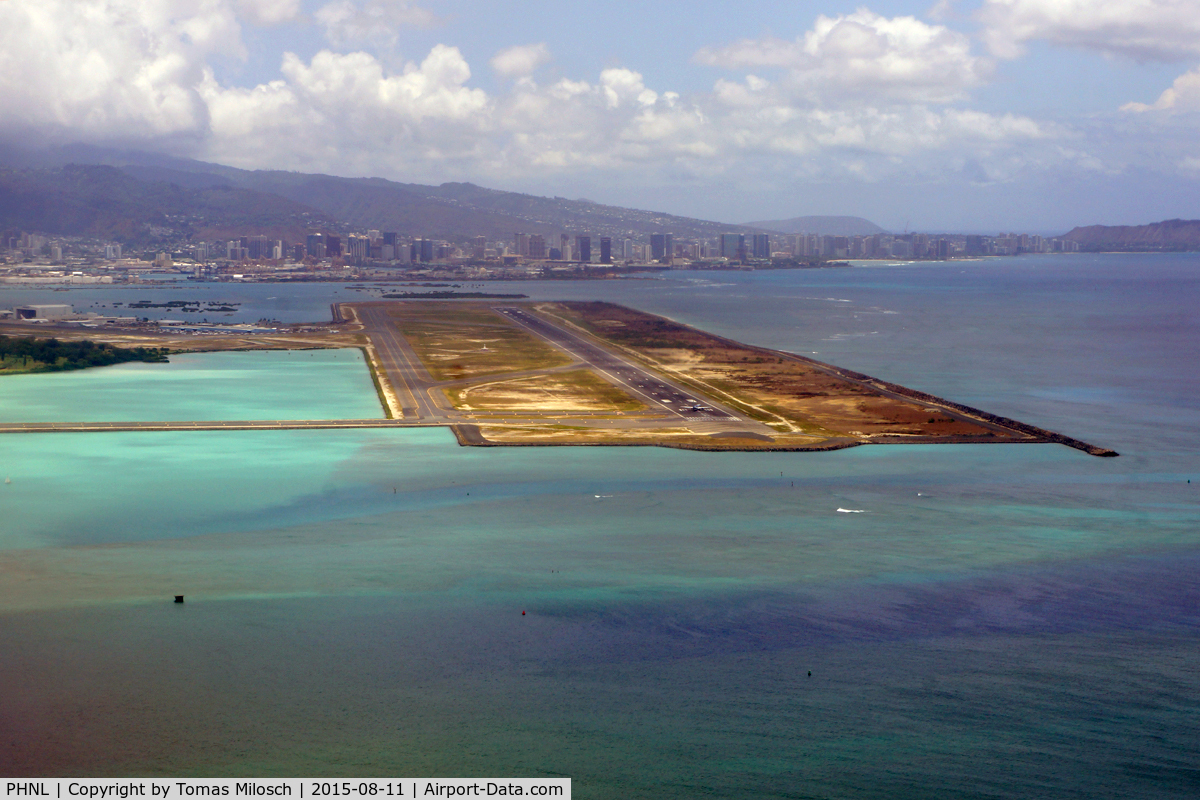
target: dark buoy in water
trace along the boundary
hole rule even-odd
[[[808,677],[811,677],[812,673],[811,671],[808,671]]]
[[[175,595],[174,598],[174,603],[179,604],[184,604],[184,595]]]
[[[524,610],[520,613],[522,613],[522,615],[526,615],[526,612]]]

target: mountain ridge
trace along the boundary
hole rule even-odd
[[[1061,237],[1078,242],[1083,251],[1110,251],[1114,250],[1151,251],[1159,250],[1176,251],[1200,250],[1200,220],[1171,219],[1139,226],[1108,226],[1102,225],[1078,226]]]
[[[101,215],[98,211],[83,229],[68,231],[60,224],[37,224],[26,214],[0,214],[0,227],[33,227],[47,232],[100,234],[105,225],[100,222],[122,208],[134,214],[123,226],[109,218],[109,227],[121,230],[126,240],[155,216],[151,206],[169,196],[174,199],[160,209],[163,217],[211,214],[214,199],[223,193],[232,203],[250,198],[237,192],[253,192],[270,210],[270,230],[254,230],[250,233],[272,233],[297,227],[298,220],[283,220],[281,216],[308,214],[311,219],[352,227],[395,231],[403,235],[461,241],[480,234],[493,241],[508,240],[517,232],[550,235],[562,233],[641,238],[656,232],[672,232],[677,239],[714,237],[721,233],[759,233],[752,227],[558,197],[545,197],[488,188],[465,182],[448,182],[440,185],[406,184],[382,178],[355,178],[275,170],[250,170],[169,156],[80,145],[38,152],[0,148],[0,161],[21,172],[46,175],[47,192],[57,181],[52,175],[71,166],[115,169],[145,185],[143,203],[121,202]],[[223,217],[212,224],[191,229],[196,235],[232,235]],[[59,193],[59,200],[81,212],[87,201],[99,202],[91,192],[71,199]],[[120,189],[128,201],[134,193],[127,184]],[[45,208],[45,197],[34,205]],[[186,208],[189,201],[199,208]]]
[[[325,221],[322,211],[288,199],[230,185],[187,187],[165,182],[146,183],[116,167],[101,165],[69,165],[54,169],[0,169],[0,229],[31,231],[64,236],[81,235],[127,242],[148,242],[169,237],[223,238],[257,232],[277,237],[300,238],[305,230]]]
[[[854,236],[887,233],[885,229],[861,217],[853,216],[841,216],[820,215],[795,217],[787,219],[746,222],[746,226],[789,235],[798,234],[811,234],[841,236]]]

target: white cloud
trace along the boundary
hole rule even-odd
[[[941,21],[952,18],[956,15],[955,5],[958,0],[936,0],[938,1],[925,12],[927,17],[936,21]]]
[[[768,107],[736,127],[727,122],[725,126],[730,135],[737,137],[745,149],[779,153],[814,154],[821,153],[837,158],[839,153],[904,159],[967,153],[986,154],[1022,147],[1059,136],[1061,132],[1040,124],[1026,117],[950,109],[935,110],[920,106],[883,108],[863,107],[836,110]]]
[[[991,180],[1005,180],[1037,163],[1065,160],[1055,145],[1067,132],[1018,115],[995,115],[961,109],[932,109],[924,105],[862,104],[833,108],[801,103],[763,79],[748,75],[744,82],[724,81],[713,96],[688,99],[646,87],[643,76],[628,69],[605,70],[595,83],[565,79],[544,88],[522,85],[511,96],[496,98],[495,131],[505,134],[495,142],[507,175],[532,176],[634,168],[636,173],[702,176],[737,175],[756,163],[771,163],[772,180],[784,174],[814,178],[882,180],[895,175],[936,175],[969,160]]]
[[[337,47],[394,46],[401,28],[429,27],[439,20],[434,13],[407,0],[369,0],[361,5],[349,0],[336,0],[323,6],[315,12],[314,18],[324,29],[329,42]]]
[[[1200,54],[1200,2],[1196,0],[986,0],[978,14],[985,27],[984,38],[993,53],[1004,58],[1013,58],[1023,53],[1026,42],[1042,40],[1059,45],[1095,50],[1110,55],[1122,55],[1142,61],[1173,61],[1189,59]]]
[[[1147,104],[1132,102],[1122,106],[1122,111],[1139,113],[1151,111],[1189,111],[1200,110],[1200,67],[1186,73],[1176,79],[1171,87],[1165,90],[1153,104]]]
[[[990,180],[1004,180],[1036,165],[1086,162],[1088,147],[1063,148],[1071,133],[1018,115],[990,114],[945,105],[983,79],[987,65],[972,56],[961,35],[909,18],[885,19],[865,11],[821,21],[795,42],[738,43],[705,53],[710,61],[756,73],[718,80],[712,92],[684,97],[634,70],[614,65],[584,79],[572,75],[540,86],[529,75],[550,57],[544,45],[527,45],[498,53],[491,66],[518,79],[493,96],[471,85],[472,69],[458,48],[437,44],[421,62],[399,65],[357,47],[324,49],[310,58],[282,53],[278,73],[256,86],[238,87],[219,81],[218,59],[244,56],[239,20],[252,13],[237,0],[44,0],[40,2],[0,2],[0,135],[23,131],[47,139],[160,144],[202,158],[242,166],[378,175],[420,181],[463,179],[501,184],[605,174],[613,181],[739,180],[761,164],[765,179],[783,175],[867,180],[930,175],[966,167]],[[324,23],[342,37],[375,5],[326,4]],[[286,18],[288,4],[259,3],[255,24]],[[402,2],[388,8],[415,9]]]
[[[300,13],[300,0],[237,0],[237,6],[242,16],[249,21],[259,25],[274,25],[296,19]]]
[[[281,69],[284,78],[250,89],[220,88],[210,76],[202,90],[213,120],[208,156],[236,165],[344,169],[377,173],[408,169],[423,162],[460,159],[476,154],[488,122],[490,102],[485,92],[467,87],[471,69],[457,49],[438,44],[420,64],[408,64],[402,72],[390,75],[378,59],[364,52],[341,54],[321,50],[308,64],[292,53],[285,53]]]
[[[40,0],[36,2],[0,2],[0,104],[5,110],[0,126],[9,131],[36,131],[40,136],[102,139],[115,138],[142,140],[203,131],[207,124],[207,107],[196,90],[209,58],[216,55],[244,56],[235,8],[223,0]]]
[[[761,103],[761,93],[772,85],[767,81],[752,74],[746,76],[743,82],[730,81],[723,79],[718,80],[714,86],[714,94],[720,103],[727,106],[753,106]]]
[[[799,90],[830,102],[837,98],[872,96],[915,102],[945,103],[964,97],[968,90],[984,82],[990,73],[991,63],[972,54],[969,37],[942,26],[928,24],[913,17],[885,18],[863,8],[851,14],[833,18],[820,16],[812,29],[794,41],[771,38],[741,41],[719,49],[705,48],[696,55],[701,63],[729,68],[787,68],[790,82]]]
[[[460,120],[486,107],[487,99],[484,91],[465,87],[471,73],[458,48],[436,45],[420,65],[411,64],[399,75],[386,75],[380,62],[368,54],[359,52],[342,55],[322,50],[307,65],[291,53],[285,54],[281,70],[293,88],[316,106],[343,115],[353,115],[356,109],[363,109],[368,113],[380,112],[397,120],[419,120],[426,117]]]
[[[498,73],[506,77],[519,78],[531,75],[537,68],[550,61],[552,57],[548,48],[545,43],[527,45],[520,45],[507,48],[500,51],[491,59],[490,66]]]
[[[608,108],[615,109],[623,104],[635,103],[643,107],[654,105],[658,100],[658,94],[654,91],[646,88],[641,73],[622,68],[612,68],[601,71],[600,84]]]

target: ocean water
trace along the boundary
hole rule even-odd
[[[885,446],[826,453],[697,453],[650,448],[459,448],[443,429],[0,436],[0,569],[0,771],[7,775],[567,775],[579,797],[1194,797],[1200,787],[1200,492],[1197,350],[1200,256],[1081,256],[769,273],[685,273],[658,280],[522,285],[531,296],[615,299],[740,339],[808,354],[1120,450],[1116,460],[1049,445]],[[272,384],[270,369],[242,380],[249,395]]]
[[[383,418],[383,412],[361,350],[354,349],[185,353],[170,356],[167,364],[128,363],[87,370],[7,376],[0,380],[0,422],[71,422],[352,419]]]

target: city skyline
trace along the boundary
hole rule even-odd
[[[976,231],[1018,229],[1049,234],[1088,224],[1133,224],[1200,215],[1200,151],[1194,143],[1200,108],[1200,4],[1194,0],[1120,0],[1102,5],[1038,0],[778,4],[750,0],[732,14],[718,7],[585,2],[566,9],[540,1],[494,6],[450,1],[152,0],[6,2],[0,4],[0,99],[6,104],[0,142],[18,145],[83,143],[147,150],[254,169],[281,169],[428,183],[463,180],[510,191],[573,197],[732,223],[815,214],[858,214],[893,230]]]

